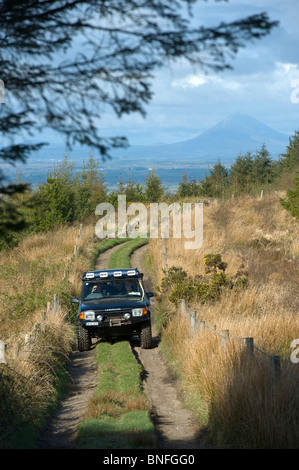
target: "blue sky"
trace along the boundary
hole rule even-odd
[[[119,119],[107,112],[99,123],[103,136],[123,135],[127,136],[131,145],[148,145],[183,141],[198,135],[233,113],[240,112],[253,116],[279,132],[291,134],[299,128],[299,102],[290,97],[299,98],[299,0],[231,0],[227,2],[210,2],[199,2],[195,12],[194,21],[204,25],[216,25],[221,21],[230,21],[263,11],[267,12],[271,20],[280,20],[280,25],[272,30],[270,35],[253,43],[248,43],[247,47],[240,50],[236,58],[231,61],[233,70],[218,73],[210,72],[207,76],[200,70],[193,69],[183,61],[159,71],[153,81],[154,98],[146,108],[147,114],[145,118],[135,114]]]
[[[277,131],[292,135],[299,127],[299,0],[249,0],[207,1],[199,0],[194,9],[193,24],[207,26],[217,26],[221,21],[228,22],[266,11],[272,21],[277,20],[281,23],[266,37],[250,43],[244,48],[240,49],[236,57],[229,62],[234,69],[216,73],[211,71],[206,75],[202,70],[193,68],[183,60],[159,70],[155,75],[153,82],[154,97],[146,107],[146,118],[136,113],[118,118],[107,108],[98,123],[100,135],[104,137],[124,136],[128,138],[130,145],[150,145],[175,143],[194,138],[234,113],[244,113],[260,120]],[[46,128],[37,139],[49,143],[43,148],[50,154],[60,152],[63,157],[65,146],[65,137]]]

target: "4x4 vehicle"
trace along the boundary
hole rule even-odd
[[[150,299],[154,294],[151,292],[146,292],[143,283],[143,274],[136,269],[125,269],[85,272],[82,277],[81,299],[72,298],[71,302],[80,304],[77,316],[78,322],[78,347],[79,351],[86,351],[91,348],[91,338],[100,338],[103,340],[114,337],[125,337],[139,335],[141,348],[148,349],[152,347],[152,341],[150,303]]]

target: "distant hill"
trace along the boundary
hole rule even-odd
[[[244,153],[248,151],[257,151],[264,143],[273,157],[275,157],[284,152],[289,142],[289,136],[278,132],[274,130],[260,121],[246,114],[237,113],[230,116],[208,130],[196,137],[179,143],[153,146],[133,146],[125,150],[118,150],[113,152],[114,157],[121,156],[134,159],[149,159],[153,158],[166,159],[199,159],[202,164],[215,162],[219,159],[224,163],[232,163],[236,158],[240,152]]]
[[[285,152],[289,141],[289,136],[275,131],[260,121],[250,116],[239,113],[230,116],[208,130],[202,133],[195,138],[173,144],[146,146],[133,146],[126,149],[116,149],[111,152],[113,158],[100,165],[108,186],[113,188],[118,184],[121,175],[122,181],[133,176],[135,181],[143,184],[145,176],[148,171],[152,166],[165,185],[172,186],[182,179],[182,172],[200,179],[204,178],[206,170],[219,160],[225,165],[231,165],[240,153],[253,152],[261,148],[264,143],[273,158],[280,154]],[[18,168],[21,172],[23,180],[27,180],[36,185],[40,184],[46,180],[48,169],[53,170],[55,163],[63,159],[65,152],[64,146],[55,142],[41,149],[29,158],[25,165],[19,164]],[[79,147],[72,150],[69,155],[70,161],[75,164],[75,171],[82,169],[83,160],[87,161],[90,152],[90,148],[83,148]],[[13,180],[16,176],[15,168],[8,165],[5,169],[8,177]]]

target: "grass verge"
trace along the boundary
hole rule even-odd
[[[130,241],[121,247],[113,253],[111,255],[109,262],[109,269],[122,268],[126,268],[131,267],[130,257],[133,253],[136,250],[142,246],[148,243],[148,239],[144,238],[138,238],[134,239],[130,239]]]
[[[108,343],[102,343],[97,346],[96,355],[99,371],[99,386],[88,406],[87,416],[80,426],[78,438],[78,446],[83,449],[122,449],[155,448],[155,435],[154,428],[149,415],[150,406],[147,399],[142,390],[141,381],[142,367],[135,359],[130,348],[128,341],[121,341],[114,344]]]
[[[129,238],[114,238],[112,239],[105,239],[100,242],[96,248],[93,255],[93,265],[95,265],[97,258],[103,253],[109,249],[115,247],[113,246],[121,245],[133,239]]]

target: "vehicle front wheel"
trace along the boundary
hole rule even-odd
[[[89,332],[79,324],[78,327],[78,334],[77,338],[78,342],[78,348],[79,352],[89,351],[91,346],[91,338]]]
[[[140,345],[142,349],[151,349],[152,347],[152,339],[151,322],[149,321],[141,325],[140,332]]]

